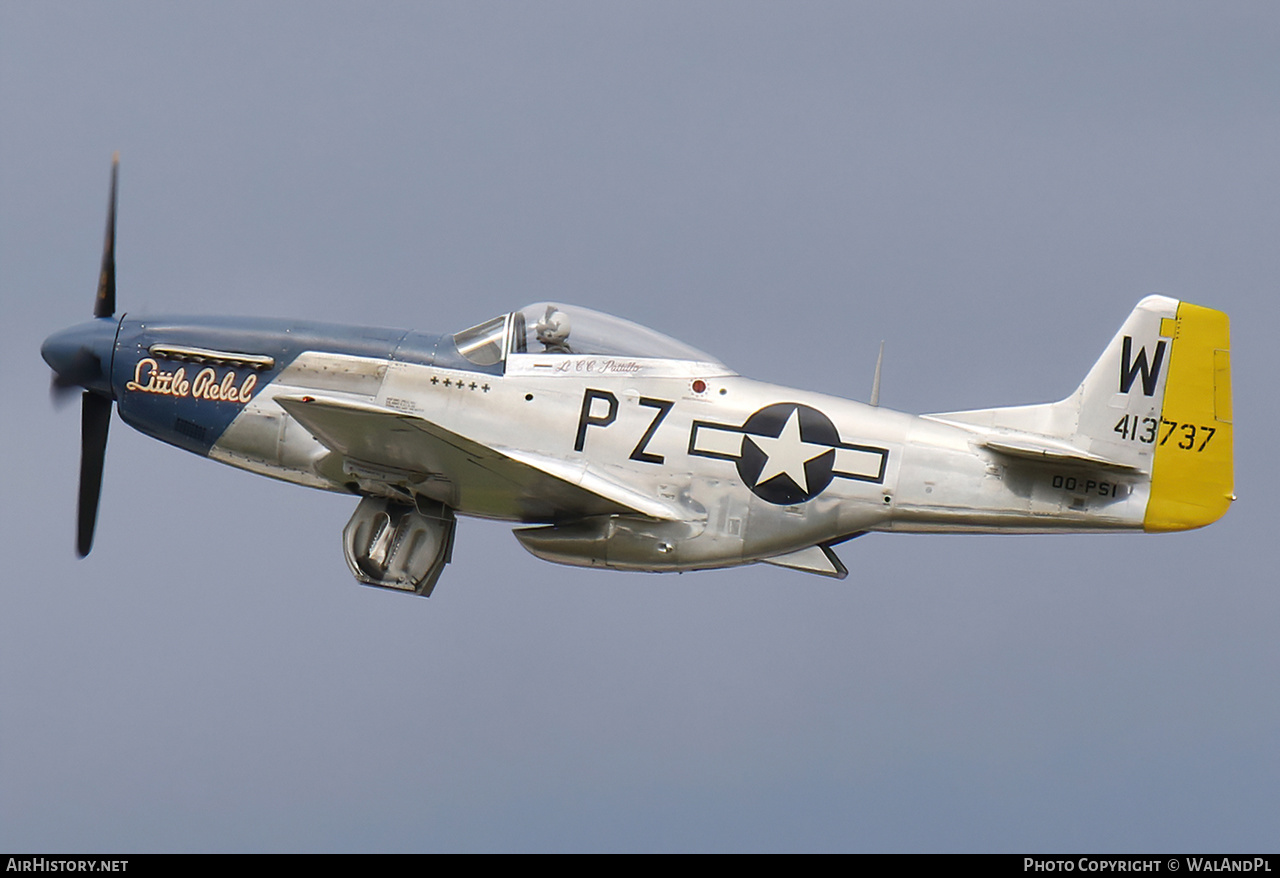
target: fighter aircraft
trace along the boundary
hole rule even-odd
[[[686,571],[764,562],[835,578],[848,574],[832,547],[867,533],[1028,533],[1184,530],[1217,521],[1234,498],[1228,318],[1222,312],[1157,295],[1141,300],[1074,393],[1057,403],[914,416],[878,407],[878,376],[870,404],[745,379],[709,355],[629,321],[562,303],[537,303],[448,334],[248,318],[116,315],[114,253],[117,165],[113,164],[105,247],[93,320],[51,335],[41,348],[59,389],[82,388],[82,450],[77,549],[83,558],[92,545],[112,403],[125,423],[157,439],[251,472],[359,498],[341,538],[349,568],[360,583],[428,597],[451,556],[458,515],[513,521],[515,536],[532,555],[558,563],[639,571]]]

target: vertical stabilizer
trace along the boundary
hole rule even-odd
[[[1062,402],[930,415],[934,419],[978,429],[985,437],[981,444],[1001,454],[1027,459],[1118,469],[1148,476],[1150,483],[1142,527],[1150,532],[1183,530],[1206,526],[1222,516],[1234,498],[1229,326],[1226,313],[1161,296],[1149,296],[1139,302],[1075,392]]]
[[[1073,443],[1093,455],[1150,472],[1160,434],[1159,425],[1167,389],[1174,328],[1180,302],[1172,298],[1152,295],[1145,298],[1135,307],[1083,381],[1073,398],[1078,408],[1078,419]]]
[[[1143,524],[1146,531],[1171,531],[1203,527],[1224,515],[1233,497],[1233,449],[1228,315],[1220,311],[1160,296],[1150,296],[1140,302],[1077,392],[1079,399],[1079,422],[1076,443],[1098,457],[1137,465],[1151,475],[1150,493]]]

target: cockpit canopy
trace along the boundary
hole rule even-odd
[[[651,359],[690,361],[723,367],[714,357],[651,329],[621,318],[577,306],[541,302],[484,322],[455,334],[453,340],[459,352],[476,365],[491,366],[503,361],[508,354],[578,354]]]

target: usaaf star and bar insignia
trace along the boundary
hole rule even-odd
[[[798,403],[777,403],[756,411],[740,426],[694,421],[690,434],[688,453],[694,456],[733,461],[742,480],[757,496],[774,505],[792,505],[810,500],[822,493],[835,477],[877,483],[883,483],[888,455],[888,449],[842,442],[834,423],[818,409]]]

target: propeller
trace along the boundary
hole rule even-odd
[[[88,555],[92,547],[97,517],[112,404],[112,400],[85,389],[82,398],[81,461],[77,516],[77,555],[82,558]],[[93,314],[95,318],[114,317],[116,285],[114,255],[119,155],[113,153],[108,214],[98,288],[94,303]],[[96,355],[85,351],[95,361],[95,372],[102,373],[102,363]]]
[[[104,243],[104,249],[97,294],[95,300],[93,313],[95,318],[114,316],[115,309],[115,266],[114,251],[119,153],[113,153],[108,217]]]
[[[77,519],[77,555],[82,558],[88,555],[92,547],[99,503],[104,462],[111,412],[112,400],[85,390],[82,397],[81,461]]]
[[[54,371],[50,390],[54,403],[64,402],[76,389],[83,388],[81,395],[82,412],[80,477],[78,501],[76,550],[81,558],[91,551],[97,518],[104,462],[113,398],[109,371],[116,330],[115,313],[115,269],[114,246],[117,203],[118,153],[113,156],[107,224],[98,288],[93,307],[94,321],[64,330],[49,337],[42,346],[42,354]]]

